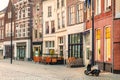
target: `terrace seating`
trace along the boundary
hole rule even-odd
[[[41,62],[42,58],[41,56],[37,57],[39,56],[34,56],[33,58],[35,63],[36,62]]]

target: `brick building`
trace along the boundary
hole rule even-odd
[[[14,2],[15,10],[15,39],[14,43],[15,49],[14,51],[15,53],[14,57],[19,60],[27,60],[31,58],[32,58],[33,54],[32,55],[32,51],[31,47],[32,49],[31,43],[32,45],[32,34],[33,20],[32,21],[33,15],[32,16],[33,10],[33,8],[32,10],[33,6],[33,1],[31,0],[17,0]]]
[[[3,9],[5,10],[0,11],[0,58],[3,58],[3,48],[4,36],[4,21],[5,13],[6,9]]]
[[[15,10],[14,6],[11,1],[12,0],[10,0],[7,7],[5,12],[4,23],[5,27],[4,25],[4,37],[3,48],[4,46],[3,52],[3,56],[6,58],[10,58],[11,52],[10,54],[11,48],[11,43],[10,45],[11,41],[11,25],[12,25],[12,34],[13,44],[12,47],[13,45],[12,51],[13,49],[13,58],[14,56],[14,49],[15,51],[14,47],[15,33],[15,25],[14,27],[15,23],[15,16],[14,18],[15,15],[14,10]],[[12,23],[12,24],[11,24],[11,23]]]
[[[117,73],[120,73],[120,64],[119,60],[120,62],[119,51],[120,53],[119,48],[120,48],[119,44],[120,40],[120,36],[118,35],[120,31],[119,30],[119,26],[120,22],[119,17],[120,19],[120,9],[119,2],[120,0],[114,0],[116,1],[110,0],[95,0],[95,15],[94,20],[95,18],[94,23],[95,21],[94,25],[95,31],[94,29],[95,33],[95,60],[96,64],[98,64],[100,68],[106,71]]]
[[[120,34],[119,36],[120,32],[120,0],[113,0],[113,6],[114,4],[113,11],[114,9],[113,13],[114,11],[113,16],[113,63],[114,67],[113,65],[114,73],[120,73]]]
[[[43,22],[42,24],[43,20],[42,14],[43,16],[42,12],[43,14],[42,8],[43,4],[42,6],[42,0],[34,0],[33,3],[33,23],[32,36],[32,41],[33,45],[32,43],[33,47],[33,54],[35,54],[35,52],[38,52],[40,57],[41,54],[42,56],[42,51],[43,37],[43,26],[42,28]]]

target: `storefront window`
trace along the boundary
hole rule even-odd
[[[105,37],[106,49],[105,48],[106,52],[105,51],[106,55],[106,60],[109,61],[111,60],[111,41],[110,36],[111,38],[110,33],[110,27],[106,27],[105,30]]]
[[[77,43],[78,39],[77,41],[77,34],[75,34],[75,38],[74,43]]]
[[[45,46],[46,44],[46,53],[49,54],[54,54],[55,53],[54,48],[54,41],[46,41],[45,44],[46,42]]]
[[[95,56],[97,56],[97,60],[100,60],[100,29],[97,29],[96,32],[96,51],[97,55]]]
[[[80,34],[72,34],[68,36],[69,40],[68,43],[69,41],[68,45],[69,43],[68,49],[69,47],[68,56],[69,57],[73,57],[80,58],[84,57],[82,56],[83,54],[83,38],[82,40],[83,36],[82,33],[78,33]],[[71,44],[71,42],[72,42],[72,43]]]

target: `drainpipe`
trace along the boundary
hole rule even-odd
[[[92,64],[93,66],[95,62],[94,59],[94,0],[92,0]]]
[[[114,73],[114,48],[113,50],[114,44],[114,0],[112,0],[112,73]]]

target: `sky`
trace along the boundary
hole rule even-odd
[[[0,0],[0,11],[4,9],[6,7],[7,7],[9,0]]]

